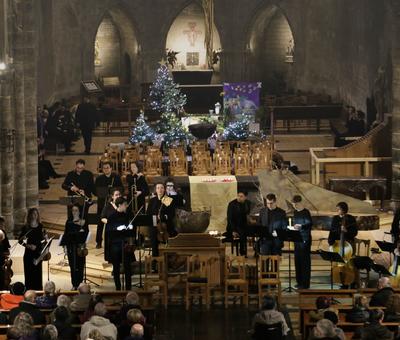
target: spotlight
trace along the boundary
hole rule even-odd
[[[6,64],[4,62],[0,62],[0,69],[1,71],[6,69]]]

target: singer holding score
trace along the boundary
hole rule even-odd
[[[295,248],[294,252],[295,256],[295,263],[297,287],[299,289],[306,289],[310,288],[311,260],[311,246],[312,240],[311,236],[312,218],[309,210],[304,207],[301,195],[295,195],[292,199],[292,204],[294,208],[293,221],[293,229],[299,231],[302,237],[302,242],[295,242]],[[289,218],[289,226],[292,224]]]

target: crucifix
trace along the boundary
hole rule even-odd
[[[197,40],[198,36],[202,34],[202,31],[201,31],[197,29],[196,28],[197,25],[196,22],[188,22],[189,30],[185,30],[182,32],[186,35],[187,35],[190,46],[194,47]]]

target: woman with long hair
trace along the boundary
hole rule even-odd
[[[42,260],[36,266],[33,261],[40,256],[45,239],[45,231],[40,220],[39,210],[36,208],[30,208],[27,213],[26,223],[22,229],[18,242],[25,247],[25,251],[23,259],[24,266],[25,284],[27,290],[42,290],[43,286],[42,281]]]

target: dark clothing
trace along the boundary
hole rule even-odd
[[[97,119],[97,110],[95,105],[89,102],[90,103],[83,103],[79,104],[76,113],[76,123],[78,123],[80,127],[84,141],[85,149],[85,153],[90,153],[92,140],[92,135]]]
[[[74,136],[74,130],[71,113],[67,110],[59,109],[61,110],[57,110],[53,118],[55,122],[55,128],[53,132],[53,137],[58,141],[65,145],[65,151],[69,152],[72,144],[72,140]]]
[[[147,209],[146,213],[149,215],[157,216],[157,222],[166,223],[169,236],[175,236],[176,232],[173,223],[173,219],[175,215],[175,209],[173,203],[173,199],[171,205],[167,206],[161,202],[162,198],[160,199],[156,196],[150,199]],[[152,248],[152,256],[159,256],[159,251],[158,247],[159,243],[157,237],[157,229],[157,227],[150,228],[150,236]]]
[[[228,237],[231,237],[233,242],[232,232],[238,233],[240,238],[239,242],[240,248],[240,255],[247,255],[247,218],[250,213],[251,205],[250,201],[247,200],[241,203],[236,199],[231,201],[228,205],[227,212],[227,231]]]
[[[0,290],[5,290],[9,288],[5,286],[5,273],[3,269],[3,266],[5,262],[5,260],[8,256],[7,255],[9,254],[10,244],[5,231],[3,230],[5,237],[5,239],[1,242],[0,243]]]
[[[371,323],[371,324],[364,328],[362,331],[361,339],[364,340],[377,340],[375,339],[384,340],[389,340],[394,339],[392,331],[391,333],[388,328],[378,323]]]
[[[23,259],[24,267],[25,285],[27,290],[42,290],[42,261],[36,265],[33,264],[33,261],[40,256],[43,245],[44,237],[44,232],[43,225],[39,224],[37,227],[33,228],[31,226],[25,225],[22,229],[19,239],[19,243],[24,246],[25,246],[25,250]],[[28,249],[26,246],[27,244],[36,246],[35,250]],[[26,236],[26,242],[23,241]]]
[[[76,330],[73,328],[71,323],[70,322],[64,323],[66,322],[58,322],[57,320],[52,324],[56,327],[58,332],[58,336],[57,340],[65,340],[76,339]]]
[[[288,223],[285,211],[278,207],[272,210],[267,208],[263,208],[260,212],[258,219],[258,224],[263,227],[262,234],[263,234],[260,240],[260,255],[281,255],[282,251],[283,243],[278,237],[273,237],[272,235],[273,231],[280,230],[286,230]]]
[[[91,197],[93,192],[94,192],[94,185],[93,176],[92,172],[91,172],[87,170],[83,170],[80,175],[75,171],[69,171],[62,185],[62,188],[67,191],[68,191],[68,195],[70,196],[77,195],[69,189],[73,186],[72,183],[80,189],[84,190],[86,196]]]
[[[103,174],[97,177],[94,184],[95,190],[94,194],[98,197],[97,200],[97,215],[100,217],[108,197],[112,188],[121,188],[121,193],[123,193],[123,185],[120,177],[118,174],[112,173],[109,177]],[[96,239],[96,244],[101,244],[103,239],[103,234],[104,224],[100,219],[97,226]],[[104,196],[105,190],[107,188],[107,196]]]
[[[391,233],[393,236],[395,242],[396,244],[399,239],[400,231],[400,209],[397,209],[394,215],[393,221],[391,227]]]
[[[112,214],[113,215],[116,211],[116,210],[113,205],[109,201],[104,207],[100,217],[101,219],[105,218],[108,220]],[[109,253],[110,247],[110,238],[108,234],[109,233],[106,232],[104,236],[105,240],[104,251],[104,256],[106,261],[110,262],[110,257]],[[106,226],[106,231],[107,231],[107,227]]]
[[[57,307],[57,296],[54,295],[54,296],[43,295],[36,298],[36,305],[40,308],[44,308],[53,309]]]
[[[137,309],[142,310],[141,306],[139,305],[132,305],[124,304],[121,308],[118,315],[118,321],[120,324],[125,321],[127,320],[127,312],[132,309]]]
[[[334,216],[331,223],[331,227],[329,235],[328,240],[329,245],[334,245],[335,241],[340,240],[341,230],[341,226],[344,225],[347,230],[344,234],[344,240],[353,243],[356,236],[358,232],[357,223],[355,217],[351,215],[347,214],[341,218],[339,215]]]
[[[371,296],[371,299],[369,305],[372,307],[387,307],[390,300],[393,294],[395,294],[394,290],[390,287],[387,287],[380,289]]]
[[[149,188],[146,180],[144,176],[135,174],[135,175],[128,174],[126,178],[127,183],[128,187],[128,202],[130,202],[130,204],[129,209],[131,213],[134,209],[134,205],[135,205],[134,201],[131,202],[132,198],[132,193],[134,184],[136,184],[136,189],[137,191],[141,191],[141,193],[137,198],[137,207],[138,211],[141,207],[143,207],[141,213],[145,214],[145,199],[149,194]]]
[[[10,311],[9,316],[9,324],[13,324],[16,317],[19,313],[24,312],[29,314],[32,318],[35,325],[45,324],[46,322],[45,316],[41,310],[35,305],[34,304],[23,301],[19,304],[19,307],[14,308]]]
[[[67,243],[67,253],[68,261],[70,268],[71,279],[72,287],[77,288],[82,281],[83,283],[84,277],[85,257],[78,255],[78,250],[84,246],[83,244],[73,243]],[[80,238],[79,234],[81,233],[85,235],[84,237],[86,238],[88,234],[89,230],[87,223],[83,226],[76,223],[71,219],[66,222],[65,226],[64,237],[71,237],[71,235],[75,236]]]
[[[310,213],[308,209],[304,209],[300,211],[295,210],[293,217],[293,225],[300,224],[301,226],[300,233],[302,237],[303,241],[295,243],[295,252],[294,250],[295,257],[296,279],[298,286],[304,289],[310,288],[311,261],[311,244],[312,240],[311,238],[312,218]]]
[[[347,123],[347,136],[352,136],[350,137],[359,136],[363,136],[365,133],[365,124],[364,120],[360,119],[349,119]]]
[[[117,228],[122,225],[127,225],[129,221],[127,213],[123,213],[116,211],[109,216],[108,221],[106,227],[106,233],[111,234],[107,236],[111,239],[107,242],[109,247],[107,252],[107,256],[106,261],[111,262],[113,266],[113,274],[116,290],[121,290],[120,269],[121,263],[123,264],[125,277],[125,289],[130,291],[131,287],[131,266],[133,259],[133,254],[125,251],[125,247],[126,241],[124,238],[118,236]]]
[[[354,306],[346,315],[346,320],[347,322],[358,323],[364,323],[368,321],[369,319],[369,313],[368,309],[358,306]]]
[[[184,208],[185,204],[185,201],[183,195],[179,193],[177,193],[173,195],[167,195],[173,199],[174,208],[178,208],[180,209]]]

